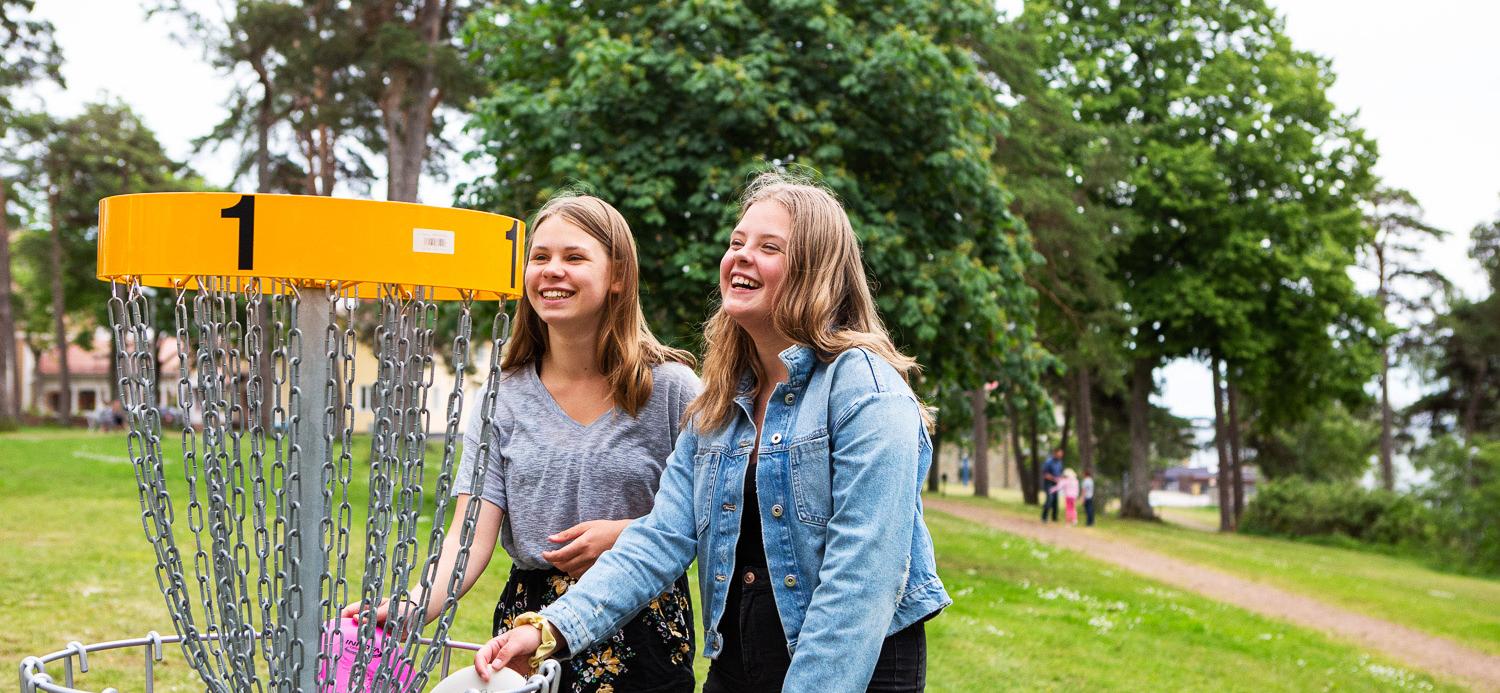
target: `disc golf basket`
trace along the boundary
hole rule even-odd
[[[21,690],[74,691],[74,665],[87,672],[89,651],[142,647],[147,691],[154,686],[153,664],[174,641],[208,691],[423,691],[437,669],[447,674],[450,649],[477,649],[448,639],[481,504],[468,504],[452,576],[437,576],[453,489],[476,305],[496,301],[480,415],[494,414],[499,355],[510,328],[503,301],[519,295],[524,227],[517,219],[467,210],[314,197],[212,193],[161,193],[111,197],[100,202],[98,277],[113,284],[109,305],[120,391],[129,422],[127,450],[135,472],[144,532],[155,552],[155,574],[177,634],[69,647],[21,664]],[[368,472],[356,465],[356,362],[362,348],[375,371],[358,405],[371,411]],[[492,427],[483,425],[469,488],[483,483]],[[444,595],[437,618],[425,624],[425,608],[410,600],[415,589]],[[522,691],[556,690],[558,667],[549,661]],[[457,304],[442,317],[457,320],[451,343],[435,343],[440,301]],[[157,392],[169,389],[181,411],[168,431]],[[433,410],[439,411],[441,452],[428,453]],[[175,339],[175,354],[160,364],[159,338]],[[362,618],[338,621],[342,606],[358,602]],[[392,607],[384,625],[376,625],[373,610],[386,599]],[[367,479],[368,499],[350,493],[356,474]],[[163,448],[167,436],[181,440],[180,461]],[[156,319],[152,300],[170,304],[170,319]],[[45,669],[61,659],[61,685]]]

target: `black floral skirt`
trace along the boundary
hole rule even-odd
[[[685,575],[678,578],[673,586],[653,600],[618,632],[591,648],[563,662],[561,690],[576,693],[691,693],[694,689],[693,659],[695,644],[689,585]],[[565,593],[577,580],[558,570],[526,570],[513,567],[496,608],[492,632],[496,634],[511,627],[514,618],[526,612],[539,611]]]

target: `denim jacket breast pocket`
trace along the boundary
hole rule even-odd
[[[801,440],[793,442],[789,449],[789,459],[793,496],[798,517],[802,522],[817,526],[826,526],[831,516],[832,508],[832,472],[829,435],[825,431],[819,431]]]
[[[695,518],[695,528],[700,539],[708,528],[712,512],[719,466],[724,454],[716,450],[712,450],[694,456],[693,475],[693,511]]]

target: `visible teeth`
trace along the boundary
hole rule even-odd
[[[760,288],[761,283],[745,277],[736,276],[732,277],[731,284],[733,287],[755,289]]]
[[[549,290],[541,292],[542,297],[548,299],[561,299],[569,297],[574,294],[573,292],[558,290]]]

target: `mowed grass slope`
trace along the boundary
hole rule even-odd
[[[63,649],[71,639],[86,643],[140,637],[154,629],[165,635],[176,634],[155,576],[155,555],[144,535],[134,470],[127,457],[124,435],[97,435],[66,431],[30,430],[0,435],[0,555],[0,616],[8,626],[0,631],[0,661],[13,670],[23,657]],[[493,607],[509,570],[509,559],[500,551],[473,590],[480,598],[463,601],[450,635],[454,639],[480,643],[488,639]],[[125,690],[142,690],[142,653],[136,649],[90,657],[91,672],[81,680],[90,691],[112,686]],[[198,594],[192,566],[192,534],[186,531],[187,497],[178,438],[164,440],[167,479],[171,480],[179,543],[191,594]],[[370,439],[357,439],[356,469],[351,482],[354,544],[362,547]],[[159,690],[203,690],[175,645],[156,669]],[[350,555],[351,598],[358,598],[361,552]],[[431,519],[422,520],[417,535],[424,552]],[[61,682],[62,668],[53,664],[47,671]],[[440,460],[441,451],[429,449],[429,461]],[[435,475],[428,473],[429,489]]]
[[[1030,541],[933,513],[928,520],[936,538],[940,572],[958,602],[929,624],[929,691],[1059,690],[1081,686],[1112,690],[1256,690],[1383,690],[1398,687],[1447,690],[1451,687],[1315,634],[1168,589],[1074,554],[1055,551]],[[140,525],[133,470],[126,458],[123,436],[32,430],[0,435],[0,553],[0,613],[8,627],[0,630],[0,660],[13,669],[23,656],[59,650],[71,639],[87,643],[141,635],[150,629],[173,632],[153,573],[154,559]],[[480,642],[488,637],[492,607],[508,568],[502,553],[460,609],[452,637]],[[89,689],[141,690],[141,652],[134,650],[122,654],[91,656],[92,671],[79,681]],[[158,670],[158,690],[202,690],[174,647]],[[364,469],[355,470],[356,527],[363,525]],[[174,443],[169,443],[168,474],[180,479],[182,468]],[[707,665],[698,659],[700,680]],[[174,481],[174,494],[185,485]]]
[[[941,574],[956,604],[929,624],[929,673],[933,690],[959,691],[1036,690],[1333,690],[1446,689],[1446,685],[1308,631],[1170,588],[1076,554],[934,512],[927,517],[936,541]]]
[[[1308,595],[1354,611],[1455,640],[1483,652],[1500,655],[1500,580],[1437,571],[1419,560],[1366,551],[1275,538],[1204,531],[1174,524],[1124,521],[1108,515],[1090,531],[1139,544],[1145,548]],[[978,504],[1035,520],[1040,513],[1013,501],[949,496],[962,501]],[[1168,516],[1169,520],[1187,513],[1192,522],[1209,515],[1215,528],[1217,517],[1203,510]]]

